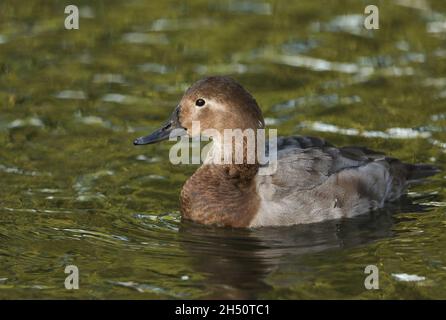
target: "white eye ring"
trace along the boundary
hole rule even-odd
[[[200,98],[196,100],[195,105],[199,107],[203,107],[205,104],[206,103],[204,99]]]

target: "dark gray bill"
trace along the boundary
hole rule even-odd
[[[133,141],[134,145],[140,145],[151,144],[156,143],[160,141],[167,140],[170,136],[174,137],[178,137],[187,134],[186,130],[180,125],[179,118],[180,106],[177,106],[172,114],[166,123],[160,128],[149,135],[138,138]]]

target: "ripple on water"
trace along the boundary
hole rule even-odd
[[[124,76],[120,74],[114,74],[109,73],[105,74],[95,74],[93,78],[93,82],[96,83],[108,83],[113,84],[111,83],[118,84],[123,84],[126,82]]]
[[[425,11],[429,11],[431,10],[430,6],[428,2],[424,0],[397,0],[394,2],[398,5],[414,9],[419,10]]]
[[[359,14],[353,14],[349,15],[341,15],[334,18],[330,21],[326,23],[315,22],[309,27],[314,32],[322,32],[320,31],[329,32],[343,32],[351,34],[358,36],[369,37],[373,37],[373,32],[364,28],[364,16]]]
[[[233,0],[228,3],[226,7],[221,7],[226,10],[234,12],[244,13],[248,13],[260,15],[271,15],[272,13],[272,8],[270,3],[257,1],[233,1]]]
[[[121,104],[134,104],[143,99],[133,96],[117,93],[108,93],[103,96],[102,96],[101,100],[105,102],[109,102]]]
[[[296,54],[297,55],[273,54],[266,54],[264,57],[275,63],[282,64],[290,66],[295,67],[307,68],[314,71],[333,71],[343,73],[352,74],[360,72],[364,74],[368,74],[374,69],[366,68],[361,69],[358,65],[352,63],[334,62],[318,58]]]
[[[315,131],[337,133],[345,135],[356,136],[360,136],[370,138],[382,138],[405,139],[430,138],[432,133],[424,131],[419,131],[412,128],[390,128],[385,131],[381,131],[371,130],[373,131],[354,129],[356,128],[343,128],[336,125],[322,122],[318,121],[312,122],[307,121],[300,124],[299,127],[307,128]]]
[[[112,122],[107,121],[102,118],[98,116],[85,116],[79,111],[74,114],[76,120],[84,124],[89,125],[99,125],[106,128],[111,128],[113,127],[111,123]]]
[[[444,38],[444,34],[446,33],[446,23],[445,18],[443,15],[442,20],[438,21],[433,21],[428,23],[427,28],[427,32],[430,33],[434,34],[440,37]]]
[[[157,63],[145,63],[138,66],[139,70],[143,72],[149,72],[162,74],[166,74],[172,72],[174,69],[166,65],[161,64]]]
[[[134,32],[130,32],[132,33],[127,33],[123,35],[123,41],[128,43],[135,44],[148,44],[155,45],[153,44],[165,45],[169,44],[169,40],[166,35],[159,33],[148,33]]]
[[[55,97],[59,99],[66,99],[81,100],[85,100],[87,97],[85,93],[83,91],[79,90],[64,90],[55,94]]]
[[[156,214],[140,213],[136,213],[132,216],[139,221],[141,221],[144,225],[152,228],[161,229],[168,229],[174,231],[178,231],[179,227],[179,223],[181,222],[181,216],[177,213],[166,213]]]
[[[70,233],[74,238],[90,238],[104,242],[113,243],[125,241],[123,242],[129,242],[129,240],[126,236],[109,234],[101,232],[81,229],[77,229],[63,228],[64,229],[56,228],[54,226],[53,230],[59,231],[66,232]]]
[[[187,294],[183,293],[175,293],[174,291],[163,288],[162,287],[150,284],[140,283],[133,281],[108,281],[110,284],[127,288],[135,290],[140,293],[152,293],[159,294],[167,296],[179,298],[183,298],[187,296]]]
[[[392,278],[393,276],[396,280],[406,282],[415,282],[422,281],[426,280],[426,277],[422,276],[415,275],[404,273],[400,273],[398,274],[392,273]]]
[[[155,20],[152,24],[150,28],[151,31],[172,31],[193,29],[206,28],[210,27],[216,24],[216,20],[205,18],[197,18],[191,19],[173,19],[163,18]]]
[[[446,88],[446,77],[441,77],[439,78],[425,78],[422,82],[423,85],[426,86],[430,86],[438,88]]]
[[[17,128],[30,126],[39,127],[44,127],[44,123],[40,118],[36,117],[28,117],[30,118],[22,119],[16,119],[12,121],[8,124],[7,123],[6,128],[11,129]]]
[[[298,40],[294,40],[286,42],[281,46],[282,50],[285,54],[301,54],[311,50],[312,49],[316,48],[319,46],[319,42],[315,40],[311,39],[296,39]]]
[[[102,199],[107,198],[100,192],[94,191],[97,181],[102,178],[108,176],[113,176],[115,173],[111,170],[100,170],[89,174],[85,174],[77,177],[76,181],[73,185],[73,189],[77,192],[77,201],[86,201],[98,199]]]
[[[278,112],[291,109],[293,110],[299,107],[315,106],[321,105],[325,107],[332,107],[338,105],[348,105],[357,103],[361,102],[361,98],[355,95],[353,96],[346,96],[342,97],[334,93],[334,94],[306,96],[288,100],[277,104],[273,105],[272,110]]]
[[[209,74],[243,74],[248,72],[249,71],[255,71],[260,72],[260,70],[262,69],[249,66],[242,64],[237,63],[233,64],[224,64],[208,66],[204,65],[199,65],[195,67],[195,72],[202,75]]]
[[[81,6],[79,9],[79,16],[82,18],[91,19],[95,18],[95,14],[93,8],[89,6]]]
[[[136,160],[141,161],[147,162],[150,163],[155,163],[160,161],[161,159],[161,158],[156,156],[152,157],[148,157],[144,155],[138,155],[137,157],[136,155]]]
[[[429,142],[433,145],[439,147],[443,150],[442,151],[446,153],[446,142],[441,141],[437,139],[431,138],[430,137]]]
[[[52,174],[45,172],[41,172],[25,170],[21,168],[13,166],[8,166],[1,164],[0,165],[0,171],[7,173],[14,174],[22,175],[27,176],[49,176]]]
[[[430,201],[428,202],[423,202],[419,204],[427,206],[432,207],[446,207],[446,202]]]
[[[133,132],[133,130],[130,126],[126,128],[121,126],[115,125],[110,121],[102,118],[103,117],[89,115],[87,116],[83,115],[82,112],[78,111],[73,114],[75,115],[74,116],[75,120],[83,124],[95,126],[95,125],[100,126],[104,128],[110,129],[117,132]]]

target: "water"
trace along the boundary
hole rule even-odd
[[[172,165],[168,162],[169,143],[134,148],[132,140],[153,130],[169,115],[185,88],[201,77],[212,74],[231,74],[255,95],[270,126],[278,128],[281,135],[310,134],[324,137],[336,144],[362,144],[411,162],[429,162],[444,168],[446,161],[446,26],[446,4],[442,1],[377,1],[380,12],[380,30],[368,31],[362,28],[362,14],[368,1],[189,1],[78,1],[81,15],[80,30],[64,30],[64,1],[26,1],[26,5],[10,0],[2,0],[0,10],[0,298],[332,298],[446,298],[446,199],[444,172],[425,184],[413,187],[407,197],[384,210],[354,219],[303,226],[254,230],[234,230],[199,226],[179,220],[178,194],[185,180],[197,167]],[[64,289],[65,265],[77,265],[80,271],[80,290]],[[364,289],[364,268],[371,263],[379,268],[380,290]]]

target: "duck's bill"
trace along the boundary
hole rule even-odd
[[[181,125],[179,119],[179,114],[181,108],[177,107],[172,114],[168,120],[163,126],[152,133],[146,136],[141,137],[134,140],[134,145],[143,145],[156,143],[171,138],[182,136],[187,134],[187,132]]]

